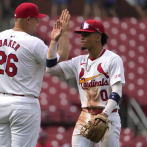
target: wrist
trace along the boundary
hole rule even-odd
[[[53,39],[52,38],[50,43],[58,43],[58,41]]]
[[[54,59],[46,59],[46,67],[50,68],[56,65],[57,65],[57,57]]]
[[[108,99],[107,105],[106,106],[102,112],[108,115],[109,116],[116,107],[117,105],[116,101],[112,100],[113,99]]]
[[[69,31],[63,31],[62,33],[62,37],[64,35],[69,35]]]
[[[105,116],[105,117],[109,117],[108,116],[106,113],[102,112],[101,114]]]
[[[57,50],[57,46],[58,42],[51,40],[48,52],[47,57],[47,59],[52,59],[56,58]]]

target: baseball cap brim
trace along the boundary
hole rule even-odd
[[[94,30],[89,30],[81,29],[76,31],[75,32],[75,33],[80,34],[83,32],[88,32],[92,33],[93,32],[97,32]]]
[[[98,30],[91,25],[89,24],[85,21],[84,24],[83,22],[80,28],[80,30],[76,30],[75,33],[81,34],[83,32],[91,32],[89,33],[95,32],[99,32],[99,30]]]
[[[82,24],[80,28],[80,30],[76,30],[75,33],[81,34],[83,32],[88,32],[93,33],[91,32],[96,32],[101,33],[99,34],[105,33],[103,25],[101,22],[93,20],[88,20],[83,23]]]
[[[43,18],[47,16],[44,14],[39,13],[35,16],[33,16],[39,18]]]

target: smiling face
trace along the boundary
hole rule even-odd
[[[83,32],[81,34],[81,46],[82,50],[89,49],[93,48],[96,44],[99,40],[100,42],[100,39],[99,39],[101,35],[101,34],[94,32],[95,33]]]

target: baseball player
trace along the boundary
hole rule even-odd
[[[35,33],[37,25],[39,21],[38,18],[46,17],[46,15],[39,13],[38,8],[35,4],[31,3],[21,3],[16,9],[14,14],[15,24],[14,28],[9,30],[4,31],[0,33],[0,147],[35,147],[36,145],[40,128],[40,107],[38,98],[41,90],[41,86],[43,78],[46,62],[46,57],[48,50],[48,46],[45,45],[43,41],[36,37],[29,35],[31,33]],[[64,44],[65,38],[68,42],[69,23],[70,17],[69,11],[63,9],[60,19],[62,23],[62,34],[60,42],[59,49],[57,53],[58,61],[67,60],[69,49],[68,44]]]
[[[122,59],[116,54],[103,47],[107,42],[108,36],[105,32],[104,26],[100,21],[92,20],[86,20],[81,26],[80,30],[75,31],[75,33],[81,34],[81,49],[83,50],[87,49],[89,53],[86,55],[81,55],[74,58],[70,60],[57,63],[57,57],[56,53],[57,49],[55,44],[57,44],[58,38],[56,33],[52,32],[51,39],[53,43],[50,47],[50,51],[47,55],[46,66],[46,72],[54,74],[62,74],[68,79],[74,77],[76,77],[77,84],[79,92],[81,103],[82,111],[77,121],[72,137],[72,147],[94,147],[95,143],[80,134],[80,131],[83,125],[86,123],[96,115],[100,113],[106,117],[111,120],[113,125],[109,124],[109,129],[105,134],[103,141],[98,143],[98,147],[119,147],[119,143],[120,133],[121,128],[120,117],[118,113],[119,106],[119,102],[121,98],[122,94],[122,88],[125,83],[123,64]],[[101,120],[97,119],[94,124],[96,124]]]

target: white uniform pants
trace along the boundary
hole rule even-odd
[[[15,96],[0,94],[0,147],[36,147],[36,145],[39,133],[40,127],[40,107],[38,99],[33,97],[27,97]]]
[[[101,140],[98,144],[98,147],[119,147],[120,129],[121,130],[120,116],[119,116],[118,112],[114,112],[109,115],[109,120],[111,120],[114,125],[114,126],[109,123],[109,129],[106,133],[104,137],[104,139],[102,143]],[[94,147],[95,145],[95,143],[86,138],[79,134],[75,134],[75,132],[72,137],[72,147]]]

